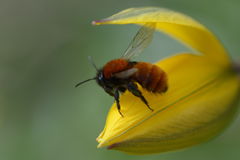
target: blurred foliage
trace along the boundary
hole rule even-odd
[[[120,1],[114,0],[87,0],[21,0],[1,0],[0,5],[0,45],[0,90],[0,101],[1,107],[0,122],[1,126],[0,133],[0,160],[48,160],[56,159],[60,160],[99,159],[160,159],[169,160],[182,159],[186,160],[195,159],[219,159],[219,160],[240,158],[240,154],[238,150],[240,143],[238,136],[240,132],[239,126],[240,122],[239,117],[226,132],[216,139],[208,143],[183,151],[160,155],[140,156],[130,156],[119,152],[97,149],[95,140],[104,125],[106,115],[113,101],[96,83],[90,82],[77,89],[73,88],[77,82],[95,76],[95,70],[87,60],[87,56],[91,55],[99,67],[111,59],[119,57],[126,48],[131,39],[136,32],[138,27],[133,25],[119,26],[92,26],[91,21],[109,16],[116,12],[130,7],[149,6],[156,6],[168,8],[188,14],[201,22],[213,31],[227,48],[234,59],[239,59],[240,24],[238,20],[240,1],[236,0],[204,0],[200,1],[194,0],[124,0]],[[163,34],[157,33],[153,42],[137,60],[142,60],[152,62],[177,52],[187,51],[188,49]]]

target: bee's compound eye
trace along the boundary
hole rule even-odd
[[[103,85],[104,81],[103,73],[101,72],[100,71],[97,75],[97,82],[101,85]]]
[[[98,78],[100,79],[98,80],[103,80],[103,73],[102,72],[100,73]]]

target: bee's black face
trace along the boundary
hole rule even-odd
[[[115,91],[118,90],[121,92],[125,92],[126,88],[126,87],[129,82],[128,80],[125,80],[114,77],[108,78],[108,79],[104,77],[103,72],[104,71],[100,70],[97,72],[96,79],[97,83],[109,94],[112,96],[113,96]]]
[[[102,70],[99,70],[97,73],[96,80],[99,85],[109,94],[112,96],[114,95],[114,91],[115,85],[111,83],[111,81],[106,79],[103,74]]]

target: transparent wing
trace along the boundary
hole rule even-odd
[[[139,29],[139,30],[129,45],[127,49],[123,55],[122,58],[127,59],[129,59],[133,57],[133,56],[137,56],[139,54],[149,45],[152,40],[154,31],[155,31],[155,24],[153,23],[147,23]]]

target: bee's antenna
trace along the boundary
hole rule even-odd
[[[88,56],[88,59],[89,61],[96,70],[97,72],[98,70],[98,69],[91,56]]]
[[[95,77],[93,78],[91,78],[84,81],[80,82],[79,83],[74,86],[77,87],[84,83],[89,81],[94,80],[97,78]]]
[[[89,61],[96,70],[98,72],[99,71],[93,60],[91,56],[88,56],[88,59]],[[77,87],[84,83],[92,80],[96,80],[96,77],[92,78],[91,78],[84,81],[80,82],[79,83],[74,86]]]

